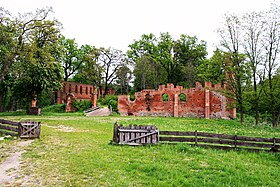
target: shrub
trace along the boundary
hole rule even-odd
[[[103,106],[105,105],[109,107],[110,106],[112,106],[113,111],[117,112],[118,110],[118,96],[116,95],[109,95],[105,96],[105,98],[99,98],[97,102],[98,102],[98,105],[103,105]]]
[[[42,108],[42,112],[49,112],[60,113],[65,112],[65,109],[66,105],[64,104],[57,104],[53,105]]]
[[[85,100],[79,101],[75,100],[73,105],[77,110],[78,111],[82,111],[91,107],[92,105],[91,101],[87,100]]]
[[[109,101],[112,100],[118,101],[118,96],[116,95],[108,95],[103,98],[102,97],[100,98],[99,98],[97,102],[101,105],[109,105]]]
[[[114,112],[118,112],[118,101],[114,100],[110,100],[108,104],[108,106],[111,106]]]

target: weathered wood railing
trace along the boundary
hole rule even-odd
[[[41,123],[39,122],[30,121],[20,122],[15,122],[7,120],[1,119],[0,120],[0,133],[14,136],[18,136],[21,138],[40,138]]]
[[[119,144],[138,145],[150,144],[154,144],[158,143],[159,137],[159,132],[155,126],[144,126],[140,125],[140,126],[135,125],[123,126],[122,124],[118,125],[116,122],[114,125],[113,140],[113,142]]]
[[[0,133],[8,135],[17,136],[18,134],[18,130],[19,122],[15,122],[7,120],[1,119],[0,120]]]
[[[188,143],[192,145],[204,147],[210,147],[222,149],[244,149],[254,151],[269,151],[278,152],[280,148],[280,138],[273,138],[251,137],[234,135],[220,134],[211,133],[194,131],[194,132],[168,131],[160,131],[154,126],[131,125],[127,126],[119,125],[116,122],[114,125],[113,142],[119,144],[137,145],[148,144],[155,144],[159,142],[165,143],[174,142],[184,142]]]
[[[264,150],[277,152],[280,148],[280,138],[270,138],[252,137],[232,135],[222,134],[218,134],[203,132],[194,131],[194,132],[167,131],[166,131],[160,131],[160,141],[165,142],[186,142],[193,143],[193,145],[204,147],[213,147],[223,149],[247,149],[255,151],[259,151]]]

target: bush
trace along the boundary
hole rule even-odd
[[[108,104],[108,106],[111,106],[114,112],[118,112],[118,101],[114,100],[110,100]]]
[[[98,102],[98,106],[99,105],[105,106],[103,105],[110,107],[108,106],[112,106],[113,111],[117,112],[118,110],[118,96],[116,95],[108,95],[104,98],[99,98],[97,102]]]
[[[81,111],[85,110],[89,108],[91,108],[92,105],[91,101],[87,100],[85,100],[79,101],[75,100],[73,106],[78,110],[76,111]]]
[[[65,112],[65,109],[66,105],[64,104],[55,104],[57,105],[53,105],[42,108],[42,112],[51,112],[60,113]]]
[[[101,105],[109,105],[110,100],[113,100],[118,101],[118,96],[116,95],[108,95],[103,98],[99,98],[97,102]]]

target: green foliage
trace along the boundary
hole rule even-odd
[[[185,102],[187,100],[186,95],[187,94],[180,94],[179,97],[181,102]]]
[[[99,104],[97,105],[108,106],[108,107],[111,106],[113,110],[113,111],[118,112],[118,96],[116,95],[107,95],[103,98],[99,98],[97,102]]]
[[[75,39],[66,39],[63,35],[59,41],[60,48],[60,52],[61,52],[58,59],[59,59],[64,69],[64,81],[67,81],[69,77],[75,74],[82,64],[83,63],[82,58],[82,54],[81,49],[78,48],[78,44],[75,41]]]
[[[133,94],[129,95],[130,99],[130,101],[134,101],[135,100],[135,96],[136,95]]]
[[[94,47],[89,45],[84,45],[79,49],[81,54],[80,56],[82,63],[77,70],[77,71],[74,77],[73,78],[74,81],[77,82],[88,84],[101,85],[102,78],[102,74],[104,71],[103,67],[101,67],[101,65],[97,63],[99,54],[99,50]]]
[[[82,111],[92,107],[92,104],[90,100],[86,100],[78,101],[75,99],[73,106],[78,110],[76,111]]]
[[[65,113],[65,109],[66,105],[64,104],[54,104],[56,105],[47,106],[42,108],[42,114],[44,115],[45,112],[60,113]]]
[[[101,105],[107,105],[108,106],[110,100],[113,100],[118,101],[118,96],[116,95],[107,95],[104,97],[100,97],[97,102]]]
[[[198,78],[196,69],[207,54],[206,48],[206,44],[204,41],[200,41],[195,37],[191,37],[187,35],[181,35],[180,39],[174,40],[169,33],[161,33],[158,38],[152,34],[146,35],[142,35],[141,39],[137,41],[130,45],[129,44],[130,50],[127,51],[128,56],[135,66],[134,74],[135,76],[135,83],[137,87],[137,90],[145,88],[157,88],[157,84],[167,83],[167,82],[176,84],[179,82],[187,81],[189,84],[193,84]]]
[[[57,61],[57,57],[60,51],[59,50],[58,42],[60,35],[60,24],[56,19],[48,20],[51,9],[38,9],[35,14],[31,13],[22,15],[17,18],[13,18],[2,13],[3,10],[1,8],[1,22],[0,28],[3,28],[3,20],[9,20],[9,23],[14,26],[6,33],[0,33],[6,35],[9,45],[13,45],[9,50],[7,45],[1,55],[0,59],[5,61],[1,62],[0,63],[1,72],[0,77],[0,85],[6,84],[4,92],[0,93],[0,105],[2,105],[3,101],[1,93],[5,93],[5,97],[10,94],[10,104],[16,105],[15,110],[18,105],[29,107],[33,98],[51,90],[55,91],[60,88],[62,77],[62,67]],[[1,45],[6,43],[1,41],[1,35],[0,37]]]
[[[164,101],[168,101],[168,94],[164,93],[162,96],[162,100]]]
[[[154,88],[157,89],[159,84],[163,84],[168,81],[167,80],[167,76],[166,72],[162,66],[150,57],[148,56],[143,56],[137,60],[133,73],[135,77],[134,83],[134,87],[137,91],[141,91],[143,89],[150,89]]]
[[[108,106],[111,106],[114,112],[118,112],[118,101],[116,100],[111,99],[110,101],[109,99]]]
[[[212,82],[212,84],[214,84],[221,83],[225,81],[225,69],[226,57],[226,53],[218,49],[217,48],[214,52],[213,56],[209,59],[206,59],[200,62],[203,62],[199,65],[198,70],[199,74],[197,75],[199,76],[205,81]]]
[[[116,71],[117,80],[116,78],[116,84],[118,85],[116,89],[116,94],[120,94],[122,95],[124,94],[128,94],[130,89],[130,85],[129,84],[132,78],[132,73],[128,66],[125,65],[121,67]]]

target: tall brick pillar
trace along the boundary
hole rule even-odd
[[[95,91],[92,95],[91,101],[92,103],[92,108],[95,108],[96,106],[97,98],[97,94]]]
[[[57,92],[57,104],[61,104],[61,91],[59,89]]]
[[[205,118],[208,119],[209,119],[210,115],[210,90],[209,90],[212,86],[211,82],[205,82]]]
[[[178,98],[178,94],[176,94],[178,93],[174,94],[174,117],[179,117],[178,104],[179,99]]]
[[[236,110],[235,106],[232,110],[232,118],[235,119],[236,119]]]

